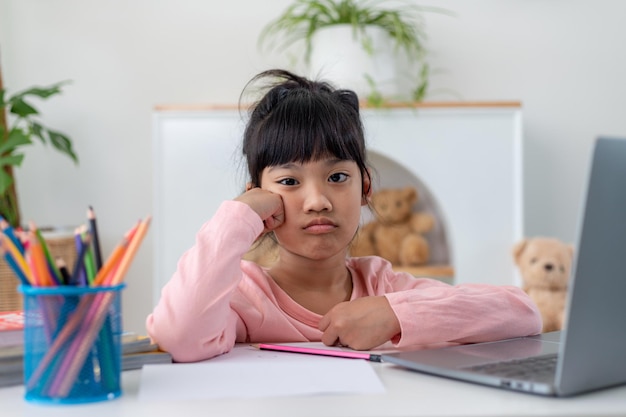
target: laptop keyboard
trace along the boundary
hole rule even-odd
[[[540,356],[518,359],[509,361],[490,363],[463,368],[467,370],[490,375],[514,379],[518,379],[538,381],[543,381],[551,378],[555,375],[557,362],[557,354],[550,354]]]

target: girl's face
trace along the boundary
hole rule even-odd
[[[347,249],[357,230],[360,220],[361,206],[367,203],[362,194],[363,189],[370,189],[369,184],[364,184],[359,168],[355,162],[330,157],[325,159],[303,163],[293,162],[278,166],[266,167],[262,173],[261,188],[280,195],[283,201],[285,213],[285,222],[273,231],[282,249],[295,255],[318,260],[325,259],[335,255],[345,256]]]

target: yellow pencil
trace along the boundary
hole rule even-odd
[[[33,281],[31,271],[23,255],[22,254],[12,241],[6,234],[2,233],[2,242],[3,246],[9,253],[23,273],[27,279],[32,285]]]

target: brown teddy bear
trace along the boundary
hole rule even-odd
[[[413,207],[417,201],[418,197],[417,190],[411,186],[399,189],[385,188],[373,193],[371,200],[371,206],[376,219],[361,228],[351,248],[351,256],[361,256],[378,255],[399,266],[415,266],[427,263],[430,256],[429,244],[423,235],[431,230],[434,225],[434,217],[426,213],[413,211]]]
[[[513,258],[520,271],[523,283],[523,288],[535,302],[541,313],[543,321],[543,333],[562,329],[564,321],[564,314],[567,290],[574,251],[573,246],[554,238],[544,237],[535,237],[521,240],[513,247]]]

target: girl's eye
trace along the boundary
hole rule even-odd
[[[334,173],[336,174],[332,174],[329,178],[330,182],[338,183],[343,182],[344,182],[348,179],[348,175],[344,173]]]
[[[296,185],[298,184],[297,180],[296,180],[292,178],[284,178],[286,179],[279,180],[278,183],[284,185],[291,186]]]

